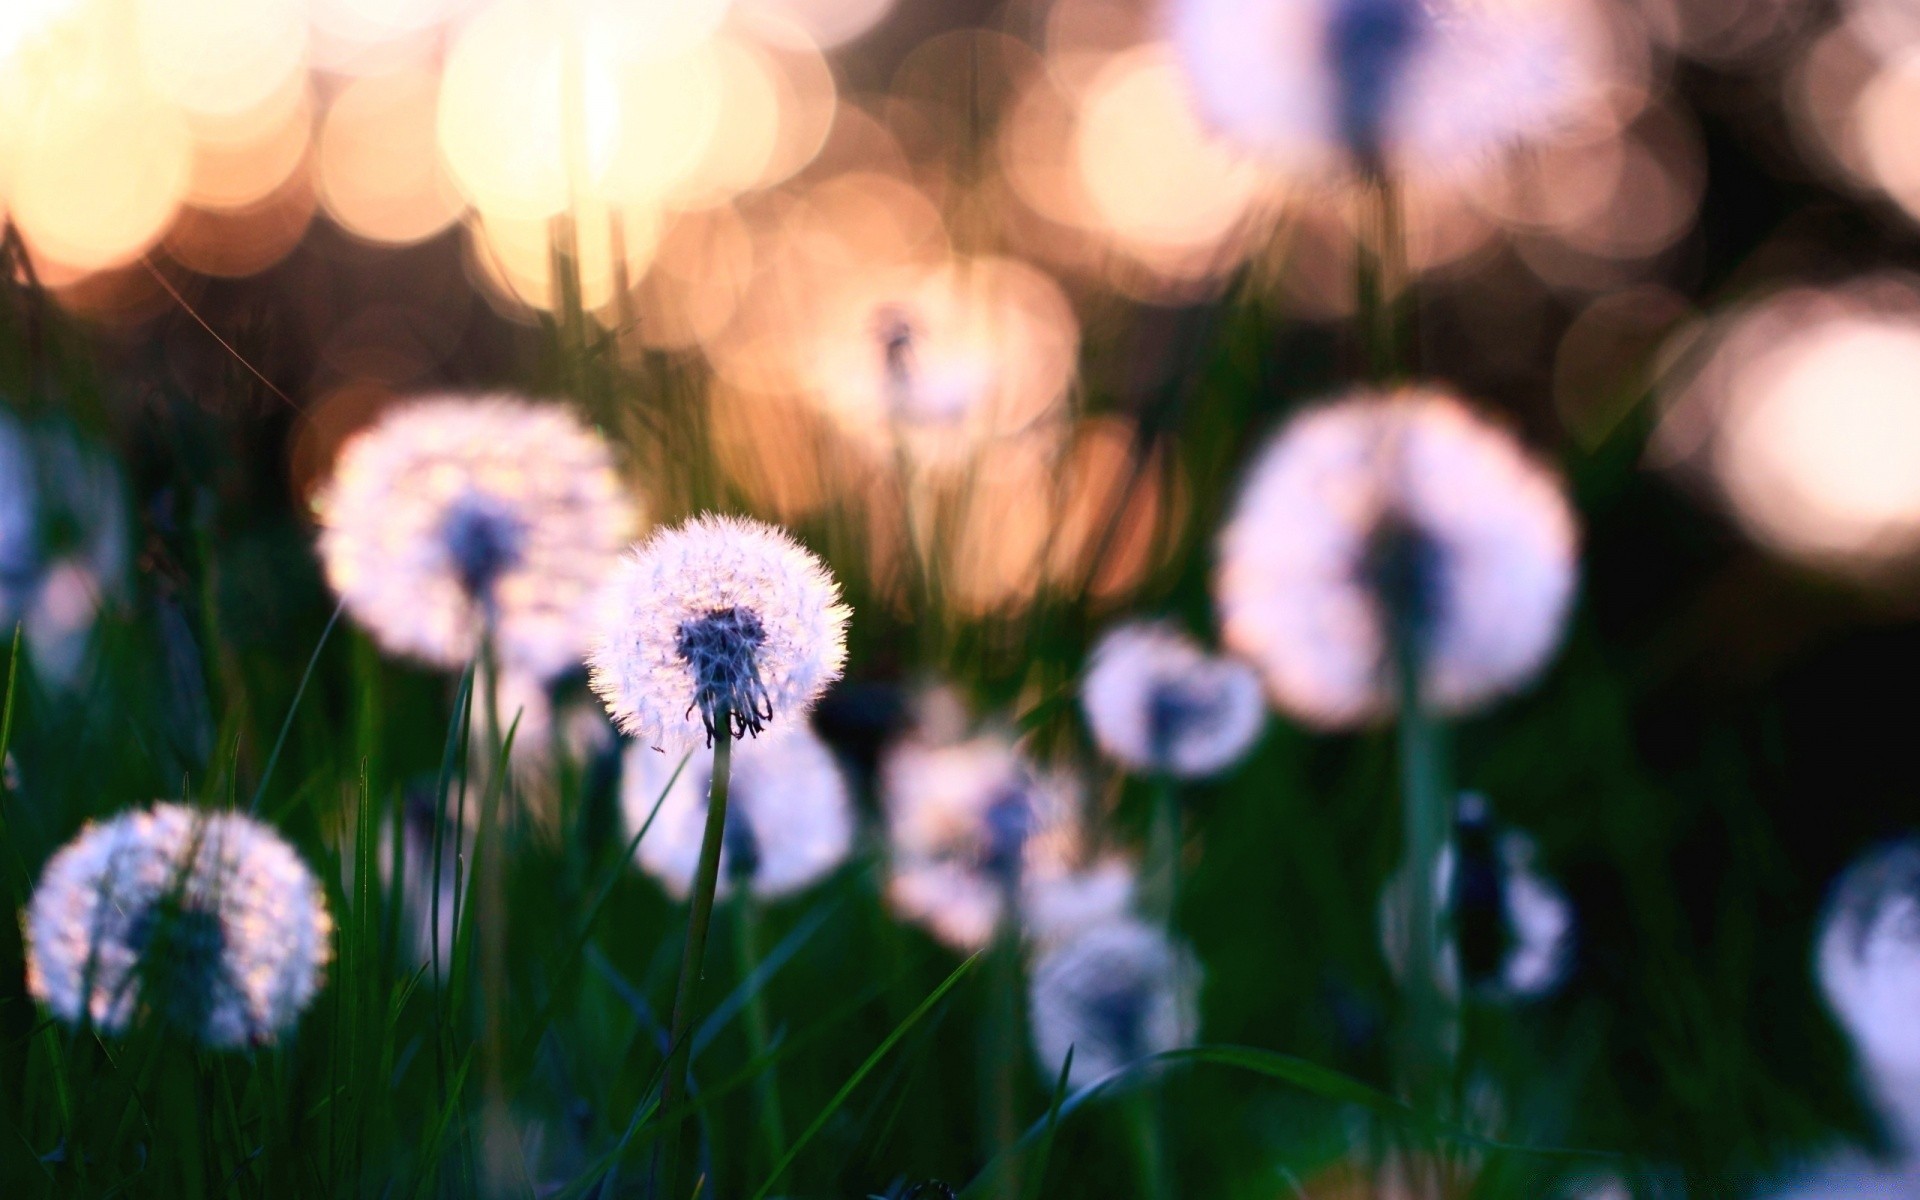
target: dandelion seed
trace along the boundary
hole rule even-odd
[[[1081,701],[1090,729],[1102,749],[1128,768],[1180,777],[1204,777],[1233,765],[1250,749],[1264,726],[1265,711],[1258,674],[1243,662],[1208,655],[1196,642],[1171,625],[1135,622],[1111,630],[1095,645],[1081,690]]]
[[[1204,119],[1243,148],[1294,172],[1459,176],[1480,169],[1508,149],[1551,137],[1602,107],[1606,40],[1585,0],[1527,0],[1503,4],[1482,0],[1176,0],[1167,7],[1167,32]]]
[[[120,1035],[147,1013],[217,1049],[263,1044],[290,1028],[320,987],[329,956],[332,925],[319,884],[296,854],[272,829],[240,813],[210,813],[166,802],[89,826],[48,862],[24,917],[29,991],[61,1020]]]
[[[1564,980],[1573,953],[1573,908],[1562,891],[1537,868],[1538,848],[1524,832],[1497,827],[1483,797],[1469,793],[1460,800],[1454,842],[1442,850],[1435,869],[1434,894],[1452,932],[1435,967],[1442,990],[1457,996],[1463,985],[1490,998],[1533,999],[1552,993]],[[1382,901],[1383,941],[1396,973],[1403,973],[1406,954],[1403,913],[1408,883],[1404,868],[1390,885]]]
[[[891,748],[880,765],[880,790],[887,821],[891,857],[888,896],[906,918],[925,923],[940,939],[965,950],[986,945],[1001,922],[1009,896],[1024,907],[1034,892],[1068,876],[1079,850],[1078,791],[1067,777],[1039,771],[1002,735],[993,732],[947,745],[911,738]]]
[[[1030,1013],[1035,1052],[1047,1080],[1057,1079],[1070,1048],[1074,1055],[1067,1086],[1077,1089],[1151,1056],[1191,1044],[1197,1030],[1198,969],[1189,950],[1170,941],[1163,932],[1136,920],[1122,919],[1093,926],[1038,957],[1030,981]]]
[[[496,396],[433,396],[399,406],[347,442],[314,505],[327,577],[347,608],[386,649],[444,667],[460,667],[475,657],[490,622],[501,667],[544,681],[580,663],[586,647],[582,632],[592,597],[636,529],[638,518],[603,440],[562,406]]]
[[[1309,724],[1330,728],[1358,725],[1394,711],[1394,653],[1412,652],[1423,703],[1442,714],[1465,712],[1524,686],[1544,667],[1560,640],[1577,582],[1577,527],[1560,483],[1509,436],[1444,392],[1408,389],[1390,393],[1362,392],[1295,417],[1255,459],[1219,545],[1215,591],[1226,645],[1261,668],[1275,703]]]
[[[1816,953],[1816,971],[1826,1000],[1851,1039],[1867,1085],[1907,1148],[1920,1150],[1920,1029],[1913,1017],[1920,1008],[1920,838],[1907,837],[1870,850],[1846,870],[1835,884],[1823,915]]]
[[[772,899],[792,894],[820,880],[847,859],[855,833],[855,816],[846,779],[828,746],[802,724],[786,732],[742,743],[735,748],[720,863],[719,890],[723,895],[740,886],[758,898]],[[692,889],[706,821],[712,766],[698,753],[682,764],[680,755],[664,754],[636,742],[626,752],[622,801],[630,833],[637,833],[659,802],[658,814],[636,850],[636,861],[677,899],[684,899]]]
[[[839,677],[845,658],[845,627],[850,615],[826,567],[783,531],[747,519],[708,515],[658,533],[623,560],[603,594],[591,664],[591,683],[622,730],[649,746],[676,749],[709,742],[725,725],[736,739],[799,721],[827,684]]]

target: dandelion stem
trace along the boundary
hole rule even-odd
[[[1015,1107],[1015,1065],[1019,1060],[1020,982],[1018,890],[1016,885],[1007,887],[1002,912],[990,950],[989,1010],[985,1031],[982,1064],[986,1073],[987,1120],[991,1139],[987,1160],[1007,1163],[996,1179],[1001,1200],[1019,1200],[1023,1167],[1017,1156],[1020,1128]]]
[[[1164,1132],[1162,1106],[1155,1082],[1150,1082],[1127,1096],[1124,1109],[1132,1134],[1131,1140],[1137,1155],[1140,1178],[1139,1193],[1143,1200],[1172,1200],[1175,1194]]]
[[[753,1062],[757,1067],[755,1082],[760,1130],[769,1170],[781,1161],[785,1150],[785,1122],[778,1081],[777,1065],[771,1059],[770,1026],[762,987],[748,986],[743,1015]],[[749,889],[743,884],[734,889],[733,925],[737,972],[744,987],[758,969],[759,955],[757,907]]]
[[[1367,375],[1376,382],[1389,382],[1405,372],[1401,343],[1400,296],[1405,274],[1404,233],[1398,189],[1392,180],[1384,175],[1371,175],[1358,186],[1358,233],[1355,249],[1356,306]]]
[[[1180,881],[1181,831],[1181,814],[1177,782],[1166,772],[1153,775],[1153,812],[1147,850],[1147,894],[1145,898],[1147,913],[1171,935],[1175,932]]]
[[[1446,1045],[1447,1006],[1438,975],[1443,917],[1436,900],[1434,883],[1451,821],[1452,795],[1445,782],[1445,767],[1440,728],[1421,703],[1417,652],[1411,648],[1412,639],[1403,637],[1396,670],[1399,699],[1398,744],[1400,761],[1406,880],[1404,895],[1407,953],[1401,1054],[1403,1079],[1410,1101],[1427,1114],[1439,1117],[1450,1075]]]
[[[690,1062],[692,1018],[713,911],[726,818],[732,750],[732,713],[723,703],[713,723],[713,764],[708,811],[692,894],[683,956],[671,1017],[668,1061],[662,1083],[661,1110],[673,1111],[684,1090]],[[684,1114],[673,1116],[660,1142],[662,1197],[673,1198],[686,1194],[679,1188],[678,1173],[683,1151]]]

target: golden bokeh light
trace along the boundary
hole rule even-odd
[[[237,114],[230,120],[189,122],[195,137],[193,164],[185,201],[208,209],[239,209],[258,203],[284,186],[306,162],[314,124],[312,99],[303,79],[289,94],[271,97],[260,110]]]
[[[1839,569],[1872,572],[1920,552],[1920,388],[1920,288],[1905,278],[1875,278],[1844,290],[1790,290],[1691,335],[1702,339],[1687,354],[1705,353],[1704,363],[1672,397],[1656,448],[1666,460],[1703,464],[1749,532],[1779,552]]]
[[[133,29],[140,49],[140,66],[153,90],[189,113],[232,114],[258,107],[289,84],[304,68],[307,27],[306,0],[131,0]]]
[[[481,214],[468,222],[469,260],[489,297],[505,302],[503,310],[514,317],[533,310],[553,311],[563,301],[555,274],[555,253],[565,246],[573,255],[582,308],[589,311],[607,308],[620,294],[620,285],[638,279],[648,269],[659,234],[659,212],[651,208],[633,208],[614,214],[602,210],[596,219],[555,218],[527,220]]]
[[[79,12],[17,50],[0,73],[0,174],[6,181],[12,218],[35,253],[73,268],[98,269],[135,259],[161,235],[189,184],[193,155],[192,135],[179,112],[147,88],[138,66],[138,49],[126,27],[101,10]]]
[[[409,70],[354,79],[335,96],[319,134],[317,180],[320,200],[333,220],[351,233],[378,243],[405,244],[429,238],[450,226],[464,209],[463,201],[443,169],[436,149],[437,79],[425,70]]]

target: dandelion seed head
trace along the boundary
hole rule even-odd
[[[604,441],[562,406],[492,395],[426,397],[398,406],[347,441],[314,504],[327,576],[348,611],[388,650],[443,667],[460,667],[476,655],[490,616],[501,666],[546,680],[580,663],[586,647],[582,633],[592,596],[637,528],[638,517]]]
[[[1067,1086],[1075,1088],[1094,1082],[1143,1058],[1191,1044],[1197,1030],[1198,969],[1189,950],[1170,941],[1162,931],[1131,918],[1094,925],[1041,954],[1034,964],[1029,986],[1031,1021],[1035,1052],[1047,1080],[1057,1079],[1070,1048],[1074,1056]]]
[[[1471,175],[1516,146],[1552,137],[1597,109],[1603,97],[1606,45],[1595,16],[1584,0],[1534,0],[1496,4],[1478,0],[1169,0],[1165,27],[1203,118],[1227,139],[1286,170],[1311,174],[1380,173],[1433,177]]]
[[[757,521],[706,514],[657,533],[623,559],[602,595],[590,664],[592,685],[621,729],[646,745],[671,751],[709,743],[724,716],[734,736],[754,735],[800,721],[823,689],[840,675],[845,660],[845,628],[850,615],[826,566],[784,532]]]
[[[200,810],[166,803],[90,825],[48,861],[25,914],[29,991],[61,1020],[76,1026],[84,1021],[109,1034],[122,1034],[145,1012],[215,1048],[229,1049],[268,1043],[291,1026],[319,989],[331,952],[332,925],[319,884],[298,856],[272,829],[242,814]]]
[[[734,746],[727,813],[722,842],[719,884],[721,895],[743,886],[758,898],[773,899],[793,894],[819,881],[847,859],[856,833],[856,818],[846,777],[829,747],[804,724]],[[690,894],[703,841],[712,774],[711,756],[663,753],[635,742],[627,750],[621,798],[630,836],[639,832],[658,802],[659,812],[635,851],[636,862],[678,899]]]
[[[1255,458],[1219,544],[1215,591],[1225,644],[1261,669],[1274,702],[1304,722],[1329,729],[1361,724],[1394,711],[1394,655],[1399,641],[1412,640],[1422,702],[1442,714],[1466,712],[1529,684],[1558,646],[1576,587],[1578,533],[1574,515],[1558,479],[1505,433],[1448,393],[1405,388],[1393,393],[1363,392],[1296,416]]]
[[[1131,913],[1138,890],[1138,868],[1132,860],[1112,855],[1071,873],[1037,879],[1026,888],[1023,903],[1023,914],[1028,933],[1039,946],[1055,945],[1090,927],[1125,918]]]
[[[1461,797],[1454,841],[1443,849],[1434,869],[1434,900],[1451,930],[1435,968],[1440,986],[1449,994],[1459,996],[1463,986],[1493,999],[1526,1000],[1550,995],[1565,981],[1573,954],[1574,912],[1564,892],[1539,869],[1537,845],[1526,833],[1496,825],[1483,798],[1469,792]],[[1388,888],[1380,907],[1387,960],[1402,975],[1407,953],[1404,916],[1407,874],[1403,867]]]
[[[1920,1147],[1920,1031],[1913,1017],[1920,1002],[1920,838],[1908,837],[1872,849],[1847,868],[1834,885],[1822,917],[1815,955],[1816,972],[1825,999],[1851,1040],[1868,1088],[1908,1147]]]
[[[1080,693],[1082,707],[1094,737],[1104,751],[1130,769],[1199,778],[1222,771],[1246,755],[1264,726],[1265,710],[1258,674],[1248,664],[1207,654],[1190,636],[1166,623],[1133,622],[1108,631],[1094,647]]]
[[[1068,876],[1079,852],[1079,792],[1068,776],[1038,770],[1002,734],[988,733],[944,745],[912,737],[890,748],[881,763],[879,786],[887,822],[890,854],[889,899],[906,918],[924,923],[943,941],[966,950],[986,944],[1003,918],[1008,897],[1024,908],[1035,892]]]

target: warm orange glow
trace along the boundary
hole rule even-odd
[[[623,278],[629,282],[645,274],[658,238],[658,212],[650,209],[630,209],[620,214],[616,231],[614,217],[603,210],[597,219],[558,219],[520,220],[483,214],[469,224],[469,255],[489,293],[518,309],[555,310],[560,301],[553,269],[556,239],[566,239],[570,228],[583,309],[605,309],[618,294],[618,284]],[[616,236],[624,254],[613,253]]]
[[[133,26],[140,49],[140,65],[152,89],[189,112],[219,114],[242,112],[263,104],[303,69],[307,30],[305,0],[132,0]]]
[[[145,87],[138,68],[137,49],[124,25],[93,12],[81,14],[19,50],[0,74],[0,175],[8,179],[9,207],[24,237],[37,253],[72,267],[91,269],[131,261],[159,237],[188,186],[193,150],[189,129],[176,111]]]
[[[185,199],[189,203],[212,209],[236,209],[255,204],[281,188],[298,171],[307,157],[313,124],[311,96],[303,84],[289,96],[271,98],[261,111],[240,114],[236,120],[194,122],[195,144],[192,172]]]
[[[317,180],[321,201],[329,215],[346,230],[375,242],[414,243],[440,232],[456,220],[464,205],[440,165],[435,143],[437,80],[422,70],[356,79],[336,96],[320,133]]]

